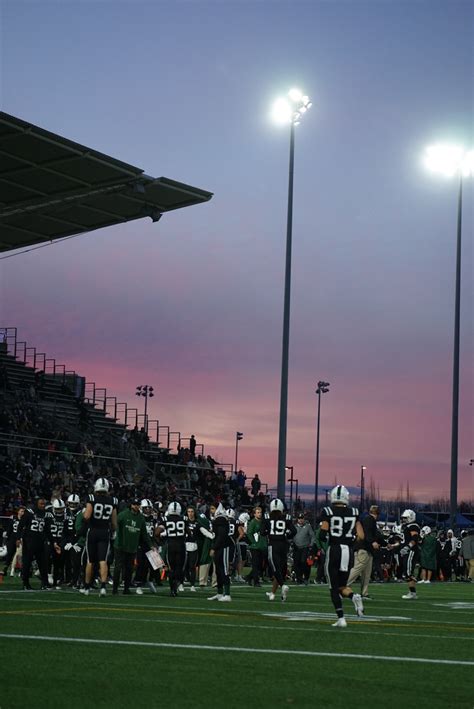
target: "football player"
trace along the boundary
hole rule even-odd
[[[192,506],[188,506],[186,510],[186,557],[185,576],[190,584],[190,592],[196,592],[195,584],[196,582],[196,573],[198,561],[198,551],[199,533],[200,527],[196,519],[196,509]]]
[[[82,548],[78,542],[78,538],[75,527],[77,515],[79,514],[80,504],[80,500],[79,495],[73,493],[68,496],[66,503],[66,515],[63,530],[62,542],[61,543],[63,549],[65,569],[65,576],[66,584],[78,589],[79,578],[81,569],[81,560]]]
[[[21,504],[13,516],[9,521],[7,529],[7,539],[6,548],[7,554],[3,561],[4,565],[4,569],[0,573],[2,576],[6,576],[10,564],[12,564],[11,572],[11,576],[14,576],[15,568],[15,560],[17,556],[17,553],[21,554],[21,538],[19,534],[19,527],[20,521],[25,511],[25,507]]]
[[[416,521],[416,513],[410,509],[406,509],[401,516],[402,528],[402,537],[400,541],[390,547],[391,549],[398,550],[402,561],[404,574],[408,584],[408,593],[402,596],[403,599],[414,600],[417,598],[416,585],[416,579],[414,575],[416,565],[419,561],[419,552],[420,528]]]
[[[342,598],[352,599],[358,617],[363,616],[363,603],[360,594],[354,594],[348,583],[348,578],[354,559],[353,545],[356,538],[360,540],[364,540],[364,533],[357,509],[349,507],[349,493],[346,487],[342,485],[338,485],[330,491],[330,506],[324,507],[321,516],[320,535],[321,542],[327,540],[328,544],[325,563],[325,571],[332,602],[336,612],[337,620],[332,627],[344,628],[348,626],[343,611]]]
[[[183,584],[186,559],[186,525],[185,520],[182,515],[182,510],[181,505],[177,502],[171,502],[168,506],[165,518],[164,523],[160,528],[160,537],[166,539],[166,561],[168,569],[168,577],[170,589],[170,596],[177,597],[179,590],[184,590]]]
[[[137,553],[137,568],[135,576],[135,580],[137,587],[136,594],[141,595],[142,591],[142,587],[146,582],[148,587],[152,593],[157,593],[156,585],[162,585],[158,569],[155,571],[146,555],[148,547],[140,543]],[[143,498],[140,504],[140,510],[145,519],[146,528],[149,539],[152,544],[156,541],[156,516],[154,512],[152,503],[149,499]]]
[[[246,512],[242,512],[239,516],[236,522],[236,574],[235,579],[240,583],[245,583],[245,580],[242,575],[247,558],[248,542],[246,534],[247,530],[247,524],[250,519],[250,515]]]
[[[274,601],[277,588],[281,587],[281,601],[286,601],[289,590],[288,586],[285,582],[287,571],[288,543],[295,536],[297,531],[289,514],[285,514],[284,504],[281,499],[275,498],[270,503],[270,513],[265,512],[262,533],[268,540],[268,563],[270,572],[272,576],[272,590],[266,594],[270,601]]]
[[[50,555],[49,562],[52,566],[53,574],[53,587],[60,591],[61,583],[64,579],[64,567],[65,559],[61,543],[62,543],[63,532],[65,523],[66,505],[63,500],[59,498],[55,498],[52,503],[52,510],[53,518],[50,523],[50,528],[52,541],[52,545],[50,549]]]
[[[50,524],[53,518],[52,514],[46,511],[46,503],[44,498],[38,498],[35,507],[27,507],[20,521],[18,529],[18,536],[17,545],[19,546],[21,538],[22,548],[22,568],[23,590],[32,590],[29,579],[32,561],[36,560],[40,574],[42,585],[40,590],[46,590],[49,588],[47,570],[47,558],[46,554],[47,546],[46,542],[51,540]]]
[[[217,579],[217,594],[207,598],[210,601],[216,600],[223,602],[231,602],[230,587],[230,555],[233,544],[229,535],[229,519],[225,509],[220,502],[216,508],[213,517],[212,524],[215,537],[212,542],[210,554],[214,561]]]
[[[85,584],[81,592],[88,596],[91,587],[94,564],[99,564],[100,582],[101,580],[100,596],[105,596],[108,576],[108,566],[107,561],[111,537],[115,534],[117,527],[117,512],[118,500],[109,494],[109,481],[101,476],[94,484],[94,494],[89,494],[82,520],[88,525],[86,540],[86,557]]]

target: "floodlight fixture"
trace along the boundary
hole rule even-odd
[[[449,177],[460,175],[467,177],[474,173],[474,150],[467,151],[464,147],[459,145],[439,143],[426,148],[424,156],[424,163],[427,168],[433,172]]]

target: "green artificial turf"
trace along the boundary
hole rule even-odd
[[[376,702],[386,709],[409,703],[418,707],[472,709],[472,677],[474,673],[474,585],[461,583],[420,585],[418,601],[402,600],[405,584],[372,585],[373,600],[366,602],[366,617],[357,620],[351,602],[345,601],[347,629],[330,627],[335,618],[326,586],[291,586],[287,602],[267,600],[264,589],[233,585],[231,603],[208,602],[212,589],[181,593],[177,599],[170,598],[165,586],[156,595],[99,597],[95,591],[88,598],[74,591],[23,592],[17,579],[6,578],[0,589],[0,657],[3,678],[0,709],[33,706],[37,709],[61,707],[121,707],[148,706],[239,709],[245,704],[260,707],[369,707]]]

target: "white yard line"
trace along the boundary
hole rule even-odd
[[[434,658],[391,656],[356,653],[335,653],[284,649],[262,648],[192,644],[169,643],[125,640],[80,638],[70,638],[58,636],[32,635],[0,633],[0,638],[17,640],[30,640],[56,642],[103,645],[114,645],[171,649],[208,651],[215,652],[239,652],[253,654],[267,654],[312,657],[321,657],[385,661],[458,666],[469,666],[474,667],[474,661],[456,660],[450,660]]]

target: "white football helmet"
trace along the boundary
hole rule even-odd
[[[172,515],[180,515],[182,514],[182,510],[181,506],[178,502],[174,501],[176,502],[171,502],[168,506],[166,514],[167,516]]]
[[[430,534],[431,534],[431,528],[428,526],[426,525],[422,527],[420,534],[422,538]]]
[[[227,516],[226,511],[224,507],[220,501],[219,504],[218,504],[214,514],[214,518],[220,516]]]
[[[284,511],[284,505],[283,501],[277,498],[274,498],[270,503],[270,512],[277,511],[281,512],[282,514]]]
[[[58,498],[53,500],[52,506],[54,515],[60,517],[64,516],[66,506],[63,500]]]
[[[239,515],[238,521],[242,524],[246,525],[249,521],[250,519],[250,515],[246,512],[244,512]]]
[[[80,504],[80,500],[79,495],[75,494],[70,494],[67,499],[67,507],[73,511],[79,508]]]
[[[153,511],[153,507],[152,502],[148,499],[144,498],[143,500],[142,498],[140,505],[140,509],[142,513],[145,516],[149,516],[151,515]]]
[[[407,509],[402,513],[401,518],[401,522],[404,524],[410,524],[416,521],[416,514],[413,510],[409,509]]]
[[[235,510],[231,508],[230,508],[226,510],[226,514],[229,519],[235,519]]]
[[[105,493],[109,492],[109,484],[108,480],[102,477],[100,477],[95,481],[94,488],[94,492],[105,492]]]
[[[340,503],[345,504],[343,505],[348,505],[349,501],[349,496],[350,498],[349,492],[345,486],[341,485],[338,485],[332,489],[330,493],[330,500],[331,504]]]

